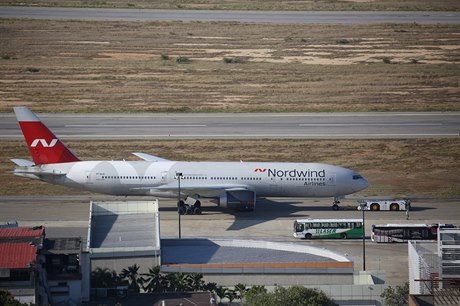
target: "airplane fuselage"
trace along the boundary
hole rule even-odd
[[[354,193],[367,187],[367,181],[352,170],[332,165],[316,163],[280,163],[258,162],[214,162],[148,161],[80,161],[74,162],[34,166],[41,173],[51,173],[55,175],[41,175],[37,178],[52,183],[110,195],[176,197],[178,184],[177,173],[182,173],[180,182],[183,190],[198,197],[218,197],[222,190],[221,185],[227,188],[243,188],[254,191],[258,197],[335,197]],[[196,186],[197,191],[193,192]]]
[[[338,209],[336,198],[363,190],[368,187],[368,182],[355,171],[333,165],[317,163],[242,162],[191,162],[173,161],[141,152],[132,153],[143,161],[82,161],[60,140],[41,121],[32,111],[25,107],[15,107],[14,110],[33,160],[11,159],[18,167],[14,169],[14,174],[47,182],[109,195],[136,196],[178,197],[178,213],[201,213],[201,203],[198,198],[215,198],[219,206],[241,210],[253,210],[256,203],[256,197],[334,197],[333,209]],[[185,204],[190,200],[194,204]]]

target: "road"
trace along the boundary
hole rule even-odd
[[[458,24],[460,20],[460,12],[338,12],[332,12],[324,11],[320,12],[278,11],[229,11],[207,10],[176,10],[124,9],[86,8],[59,8],[37,7],[0,7],[0,18],[22,18],[64,20],[99,20],[122,21],[150,21],[154,20],[175,21],[200,21],[204,22],[215,21],[254,23],[291,23],[339,24],[407,23],[430,24]]]
[[[234,212],[217,208],[214,204],[204,201],[203,206],[204,210],[203,215],[186,215],[181,218],[182,237],[187,238],[199,237],[214,238],[233,238],[281,241],[313,245],[353,256],[356,271],[362,269],[362,240],[300,240],[292,237],[293,221],[298,218],[361,218],[362,212],[352,209],[357,204],[355,198],[351,197],[342,201],[342,205],[350,210],[331,211],[331,199],[290,199],[282,198],[260,199],[254,213]],[[18,220],[20,226],[45,225],[47,236],[52,237],[81,237],[86,240],[89,215],[89,201],[125,200],[125,198],[96,195],[86,196],[0,196],[1,217],[0,221]],[[414,199],[412,205],[412,209],[409,221],[405,220],[405,212],[365,212],[367,237],[369,236],[371,224],[394,223],[457,223],[460,212],[460,199],[441,200]],[[376,244],[367,239],[366,248],[366,266],[368,270],[385,270],[387,281],[390,285],[401,284],[408,280],[407,251],[407,244]],[[161,234],[163,238],[178,238],[178,220],[175,200],[160,199]],[[152,198],[141,198],[147,200]]]
[[[59,136],[68,139],[150,139],[169,138],[173,139],[190,138],[210,138],[215,139],[232,138],[384,138],[459,137],[460,128],[460,113],[441,113],[431,112],[429,113],[314,113],[220,114],[39,114],[43,121]],[[0,140],[13,139],[22,139],[22,135],[13,114],[0,114]]]

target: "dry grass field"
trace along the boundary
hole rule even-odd
[[[116,141],[67,141],[68,145],[83,160],[117,159],[136,160],[136,156],[130,155],[132,151],[144,152],[175,160],[264,161],[320,162],[336,164],[357,170],[369,180],[370,187],[358,195],[365,196],[397,196],[447,198],[459,197],[460,193],[460,149],[460,140],[458,138],[446,139],[370,140],[209,140],[136,140],[120,143]],[[9,172],[14,168],[14,164],[9,162],[9,158],[21,158],[30,159],[28,150],[23,141],[3,141],[0,148],[0,195],[26,195],[79,194],[83,192],[14,176]]]
[[[191,22],[103,22],[16,20],[3,20],[0,25],[0,112],[10,112],[13,105],[26,105],[37,111],[54,112],[220,112],[385,111],[460,111],[460,25],[283,25]]]
[[[137,0],[133,1],[121,0],[24,0],[19,1],[15,0],[0,0],[0,5],[42,6],[79,7],[122,8],[126,8],[173,9],[189,9],[234,10],[384,10],[388,11],[393,10],[418,11],[458,11],[460,7],[459,1],[453,0],[407,0],[403,1],[397,0],[307,0],[283,0],[279,1],[275,0],[253,0],[249,1],[241,0],[179,0],[171,1],[149,0]]]

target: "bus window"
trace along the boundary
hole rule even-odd
[[[334,222],[331,222],[330,225],[331,228],[338,228],[338,223]]]
[[[304,228],[304,224],[300,223],[296,223],[295,226],[295,231],[298,232],[303,232]]]

